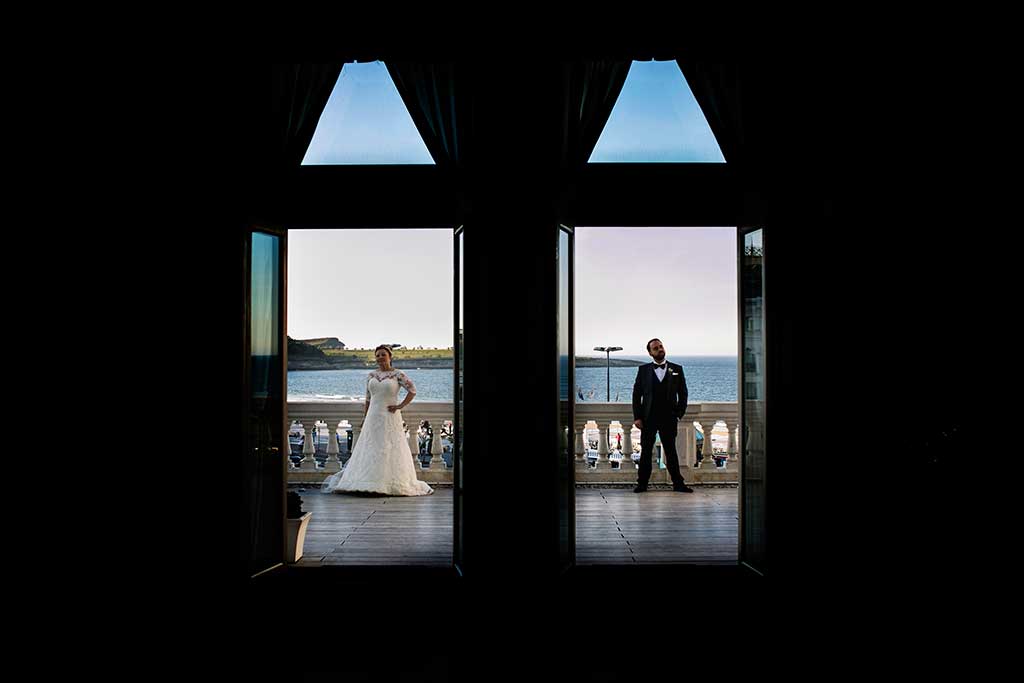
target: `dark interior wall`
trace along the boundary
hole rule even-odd
[[[660,168],[639,179],[637,169],[584,171],[572,220],[582,224],[642,222],[716,222],[714,193],[744,197],[741,211],[725,200],[722,212],[767,227],[771,389],[769,539],[773,584],[759,593],[779,596],[772,612],[751,592],[701,583],[667,583],[569,586],[560,597],[510,600],[491,590],[471,594],[407,579],[368,592],[331,578],[318,591],[228,592],[222,586],[237,583],[229,490],[237,485],[238,469],[222,446],[195,438],[193,419],[220,430],[220,414],[235,410],[238,391],[226,391],[223,412],[209,403],[207,386],[172,378],[182,397],[167,408],[174,428],[186,437],[156,469],[180,465],[180,481],[143,494],[169,521],[167,534],[154,534],[152,514],[137,516],[143,552],[102,559],[103,579],[119,564],[128,583],[96,595],[105,604],[127,584],[187,607],[188,620],[204,614],[184,643],[178,620],[163,618],[168,638],[139,637],[140,644],[162,643],[193,671],[198,660],[186,657],[204,642],[224,673],[250,672],[250,680],[294,677],[303,663],[323,671],[315,681],[351,669],[428,665],[446,656],[474,674],[530,667],[541,661],[560,661],[567,681],[580,671],[670,665],[675,676],[699,658],[705,634],[721,633],[742,644],[743,660],[763,665],[754,652],[771,616],[789,616],[801,601],[830,608],[868,595],[872,618],[846,622],[877,651],[906,647],[915,635],[942,632],[927,642],[953,645],[944,652],[974,652],[968,628],[941,619],[966,603],[987,609],[985,586],[1013,585],[994,581],[1011,535],[993,538],[1006,516],[989,488],[1013,453],[1012,422],[985,422],[998,414],[1000,395],[988,393],[991,382],[1012,388],[1012,287],[999,287],[1015,275],[1015,222],[996,208],[1014,178],[993,157],[1011,155],[992,119],[1014,80],[996,83],[960,43],[940,44],[908,48],[903,55],[860,40],[842,69],[815,50],[789,61],[770,49],[749,58],[763,67],[764,128],[773,132],[765,172],[738,188],[671,181],[675,169]],[[335,184],[324,175],[267,201],[274,173],[264,167],[259,116],[268,102],[260,64],[190,66],[179,94],[197,114],[207,146],[168,182],[177,199],[187,200],[207,174],[216,180],[181,234],[162,235],[161,246],[178,240],[187,252],[172,272],[190,296],[176,295],[187,343],[202,347],[188,364],[237,378],[238,236],[255,224],[289,220],[358,226],[393,211],[395,222],[466,223],[480,210],[478,240],[475,359],[477,444],[491,433],[489,401],[545,384],[542,351],[534,378],[491,374],[489,352],[502,340],[489,303],[520,302],[507,279],[513,268],[493,254],[525,259],[524,295],[542,290],[544,269],[530,257],[529,231],[546,222],[547,207],[504,219],[499,188],[525,183],[523,165],[464,180],[495,189],[491,201],[469,207],[427,171],[406,183],[395,168]],[[526,510],[526,526],[516,529],[505,512],[534,492],[528,483],[509,481],[509,469],[475,470],[482,498],[467,500],[467,512],[477,523],[479,562],[511,553],[547,552],[544,529],[558,529],[549,504]],[[803,629],[795,638],[802,648],[839,642],[832,628]],[[545,345],[541,314],[528,309],[524,340]],[[110,486],[83,493],[126,506],[125,490]],[[794,446],[806,428],[819,429],[819,445],[806,451]],[[986,425],[1003,431],[986,453],[980,433]],[[935,620],[925,630],[905,622],[910,612]],[[662,185],[685,199],[658,204]],[[193,317],[199,299],[211,302],[207,319]],[[209,271],[198,271],[196,250],[209,254]],[[674,641],[683,646],[677,658],[658,647]],[[213,282],[223,279],[225,296],[212,296]],[[953,438],[939,436],[953,426],[968,432]],[[920,595],[928,601],[923,610],[907,606]],[[220,236],[231,238],[222,252],[212,244]],[[416,201],[395,202],[396,188]],[[908,36],[926,30],[916,18]],[[393,643],[408,636],[408,653]],[[829,624],[817,615],[800,623]],[[145,576],[158,565],[164,576]],[[553,657],[535,656],[546,645]]]

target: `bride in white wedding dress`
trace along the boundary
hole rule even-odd
[[[379,368],[370,372],[367,379],[363,426],[345,468],[329,477],[322,485],[322,492],[373,492],[396,496],[415,496],[433,494],[433,489],[423,481],[418,480],[411,450],[405,434],[400,410],[411,402],[415,394],[415,386],[405,373],[391,366],[391,349],[383,344],[374,351]],[[404,387],[408,392],[402,402],[397,402],[399,387]]]

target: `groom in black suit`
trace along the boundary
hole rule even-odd
[[[675,442],[678,431],[678,421],[686,411],[688,393],[682,366],[665,361],[665,348],[658,338],[648,341],[647,350],[655,361],[640,366],[634,386],[632,404],[635,425],[641,429],[641,455],[639,463],[638,483],[633,492],[638,493],[646,491],[652,470],[652,455],[656,434],[660,434],[662,447],[666,457],[666,465],[673,482],[673,491],[692,492],[691,488],[686,485],[680,472]]]

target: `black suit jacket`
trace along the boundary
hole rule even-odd
[[[653,398],[654,389],[658,382],[653,362],[639,366],[634,386],[632,402],[634,419],[649,420]],[[682,417],[686,410],[688,398],[688,391],[682,366],[668,361],[665,378],[661,381],[669,382],[667,390],[671,413],[678,419]]]

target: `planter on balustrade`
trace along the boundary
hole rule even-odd
[[[286,559],[288,563],[294,563],[299,561],[303,555],[304,541],[306,532],[312,513],[308,512],[296,519],[287,519],[287,530],[288,534],[286,552]]]
[[[288,491],[288,509],[286,522],[287,528],[287,544],[285,550],[285,558],[287,563],[294,563],[299,561],[303,554],[305,534],[312,515],[311,511],[302,515],[301,508],[301,499],[297,493]]]

